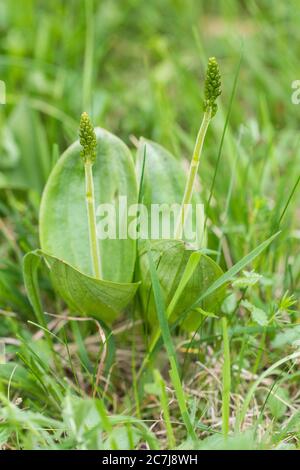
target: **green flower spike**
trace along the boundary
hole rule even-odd
[[[79,133],[80,143],[83,148],[81,152],[81,156],[84,162],[85,163],[89,163],[94,164],[96,157],[96,148],[97,144],[96,139],[96,135],[91,121],[88,114],[85,111],[81,116],[80,124],[79,129]]]
[[[96,219],[94,186],[92,169],[96,158],[96,151],[97,143],[95,131],[91,121],[87,113],[85,111],[81,116],[79,128],[79,135],[80,143],[83,148],[80,154],[84,164],[85,178],[85,195],[87,211],[90,246],[91,264],[92,262],[94,276],[100,280],[102,277],[102,270],[99,249],[99,245],[97,237],[97,230]]]
[[[198,171],[201,154],[206,134],[211,120],[217,112],[217,105],[215,101],[221,93],[221,77],[218,64],[214,56],[209,58],[205,81],[205,88],[204,115],[197,137],[190,167],[180,211],[177,221],[174,235],[176,239],[182,239],[185,224],[187,215],[186,207],[191,203],[193,193],[195,185],[195,181]]]
[[[204,112],[211,110],[211,117],[214,117],[217,111],[217,105],[215,102],[218,97],[221,93],[221,77],[218,64],[215,57],[210,57],[208,63],[205,82],[205,91]]]

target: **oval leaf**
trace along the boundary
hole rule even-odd
[[[78,141],[67,149],[55,166],[49,178],[43,194],[40,213],[40,236],[41,246],[44,251],[70,264],[86,275],[92,275],[92,269],[90,257],[89,238],[85,196],[85,186],[84,167],[80,157],[81,146]],[[116,210],[116,239],[99,240],[99,246],[104,279],[117,282],[130,282],[133,275],[136,251],[135,241],[130,239],[118,239],[118,221],[119,197],[126,196],[128,206],[137,203],[137,186],[133,161],[130,151],[122,141],[112,134],[105,130],[98,128],[95,130],[97,138],[97,157],[93,169],[96,208],[101,204],[110,203]]]
[[[160,145],[148,139],[140,138],[137,154],[137,168],[138,176],[141,172],[142,164],[145,154],[145,162],[142,191],[143,203],[148,207],[152,204],[165,204],[181,203],[185,184],[185,176],[182,166],[174,156]]]
[[[54,287],[58,294],[62,297],[72,310],[85,316],[90,316],[104,321],[105,323],[110,324],[117,318],[118,314],[122,312],[133,298],[139,286],[139,283],[118,283],[104,280],[100,280],[84,274],[64,261],[40,251],[50,271]]]

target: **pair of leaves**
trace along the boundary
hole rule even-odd
[[[131,239],[111,239],[99,240],[99,244],[104,280],[93,279],[89,245],[88,226],[86,211],[84,169],[80,156],[81,146],[76,141],[62,156],[52,171],[43,194],[40,213],[40,238],[42,250],[26,255],[24,263],[24,276],[29,297],[42,324],[43,315],[36,287],[37,268],[40,258],[44,259],[50,271],[53,284],[59,294],[73,310],[79,314],[92,316],[111,324],[134,296],[138,287],[138,283],[131,283],[136,259],[136,242]],[[97,156],[93,170],[96,208],[101,204],[108,203],[115,207],[118,220],[119,196],[126,196],[128,207],[138,202],[137,179],[130,151],[122,141],[105,130],[96,128]],[[184,189],[185,175],[178,161],[168,152],[157,144],[141,139],[137,160],[141,164],[141,155],[145,153],[146,160],[143,190],[143,202],[149,209],[152,203],[179,203]],[[165,278],[164,289],[169,300],[180,280],[181,273],[191,253],[190,249],[186,251],[183,243],[171,241],[173,249],[168,251],[168,242],[164,241],[162,247],[165,252],[165,269],[158,273]],[[220,270],[206,257],[202,258],[197,276],[191,279],[188,288],[192,287],[192,295],[186,297],[193,300],[199,292],[199,285],[203,290]],[[143,268],[143,258],[141,254],[141,278],[145,283],[144,293],[150,286],[148,270]],[[170,261],[173,254],[178,261],[177,272],[171,283],[169,269],[171,265]],[[183,300],[184,294],[177,304],[178,309],[188,306]],[[209,272],[204,272],[212,263],[214,268]],[[156,313],[152,304],[152,316]]]
[[[98,240],[103,272],[103,281],[92,276],[85,197],[85,182],[84,169],[80,157],[81,145],[76,141],[62,156],[55,166],[49,178],[43,194],[40,213],[40,238],[42,250],[28,254],[24,261],[24,277],[30,300],[41,324],[43,324],[43,313],[39,298],[37,286],[37,270],[41,257],[46,261],[55,288],[71,309],[80,314],[91,316],[109,324],[113,322],[136,294],[139,283],[132,283],[134,268],[137,264],[141,286],[141,298],[150,322],[156,322],[155,306],[151,292],[152,288],[147,253],[149,248],[142,242],[138,244],[130,238]],[[182,312],[192,311],[185,320],[185,326],[193,329],[199,322],[199,306],[202,312],[218,312],[225,293],[225,285],[230,279],[231,272],[226,276],[215,262],[207,256],[191,249],[186,243],[174,240],[154,240],[150,245],[166,304],[170,305],[173,298],[173,305],[170,317],[171,322],[178,322]],[[137,179],[132,157],[129,150],[121,140],[103,129],[97,128],[97,158],[93,168],[96,206],[109,203],[114,206],[118,215],[119,196],[126,196],[128,206],[138,203]],[[142,202],[149,208],[152,203],[161,203],[172,204],[180,201],[184,189],[185,175],[178,161],[168,152],[157,144],[142,139],[137,154],[138,167],[141,167],[141,157],[145,156],[142,193]],[[241,269],[254,258],[250,255],[237,264],[235,268]],[[199,258],[190,271],[191,259],[196,253]]]

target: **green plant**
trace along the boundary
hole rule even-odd
[[[42,249],[26,257],[38,256],[44,258],[51,273],[52,280],[59,293],[72,309],[85,315],[93,315],[102,321],[110,323],[120,313],[133,297],[138,287],[138,283],[129,284],[133,281],[133,268],[138,257],[139,276],[137,280],[142,282],[141,289],[141,298],[149,320],[156,318],[156,309],[153,301],[145,300],[152,285],[147,256],[148,248],[141,240],[136,253],[136,245],[132,239],[97,240],[95,206],[101,203],[112,203],[117,206],[116,194],[126,196],[130,203],[137,202],[137,182],[130,153],[124,144],[106,131],[99,129],[94,130],[87,114],[83,113],[80,124],[80,139],[81,151],[78,143],[73,144],[58,161],[51,174],[43,194],[40,212],[40,237]],[[188,309],[201,292],[206,290],[213,281],[222,274],[222,270],[205,254],[198,255],[192,271],[186,278],[185,289],[181,289],[180,296],[177,289],[186,266],[193,251],[182,242],[173,240],[163,240],[149,243],[155,256],[159,279],[169,303],[177,290],[176,301],[169,312],[170,321],[174,321],[182,310]],[[178,180],[184,181],[183,171],[170,154],[156,144],[141,141],[137,159],[139,163],[142,151],[146,159],[144,176],[140,190],[143,195],[143,202],[149,206],[157,201],[152,196],[151,184],[156,181],[150,171],[155,171],[161,157],[169,169],[176,168]],[[215,100],[219,93],[219,74],[215,59],[210,59],[208,68],[206,84],[205,119],[212,117],[216,111]],[[164,202],[174,203],[171,198],[176,189],[177,181],[170,179],[168,187],[162,188],[160,195]],[[205,302],[204,309],[211,310],[216,303],[221,303],[224,295],[221,287]],[[79,152],[84,165],[84,176],[78,158]],[[193,189],[195,173],[192,184],[189,177],[186,185]],[[28,268],[24,277],[28,285]],[[149,187],[151,197],[146,196]],[[189,201],[193,196],[190,190]],[[194,160],[191,165],[194,169]]]
[[[299,107],[290,103],[291,81],[298,78],[299,37],[297,2],[275,2],[270,9],[267,2],[220,2],[157,0],[149,2],[124,1],[121,9],[112,1],[75,0],[71,2],[24,0],[27,14],[22,14],[17,2],[0,2],[0,79],[6,83],[6,104],[0,106],[0,423],[0,447],[6,449],[136,449],[148,447],[162,449],[299,449],[300,426],[298,357],[293,356],[299,346],[299,291],[300,271],[298,199],[299,177],[299,142],[297,137]],[[200,243],[185,254],[186,239],[177,254],[175,241],[164,247],[164,240],[151,241],[151,254],[158,272],[160,259],[167,262],[161,268],[174,270],[169,284],[160,271],[162,294],[188,414],[198,441],[189,438],[176,395],[182,396],[179,383],[171,380],[169,362],[152,292],[151,273],[142,273],[148,287],[141,284],[131,302],[118,313],[108,308],[101,286],[93,318],[78,310],[91,286],[89,278],[76,277],[71,310],[53,288],[55,280],[41,251],[26,257],[27,288],[38,319],[26,297],[20,259],[38,246],[38,210],[44,186],[63,149],[76,140],[80,111],[87,110],[95,124],[100,124],[127,143],[138,168],[130,187],[138,186],[135,202],[182,203],[189,161],[199,126],[203,93],[198,80],[204,78],[208,50],[222,58],[222,99],[218,101],[218,111],[206,134],[200,164],[200,178],[194,187],[192,203],[205,203],[205,229],[198,234]],[[72,187],[52,206],[59,218],[52,228],[60,243],[48,242],[51,250],[82,274],[95,278],[90,247],[84,171],[79,144],[76,160],[80,177],[75,185],[70,175],[63,174],[63,187]],[[133,244],[117,241],[98,244],[105,277],[121,284],[141,280],[141,265],[149,266],[148,250],[139,240],[133,267],[131,253]],[[110,197],[106,178],[125,181],[100,154],[101,141],[97,139],[101,168],[96,160],[93,170],[96,209],[101,202],[100,188]],[[196,295],[201,257],[204,264],[203,273],[215,268],[221,276]],[[177,283],[171,255],[184,256],[176,290],[167,298],[172,279]],[[66,222],[71,203],[82,189],[79,216]],[[213,293],[222,286],[226,299],[221,305],[213,303]],[[222,365],[231,378],[229,394],[222,382]],[[158,386],[151,368],[159,368],[162,380]],[[237,429],[241,408],[245,402],[242,430]],[[77,272],[67,270],[65,277],[70,285]],[[136,141],[140,134],[160,143],[163,147],[149,140]],[[223,357],[227,336],[231,354]],[[272,239],[269,235],[281,229],[281,235]],[[160,256],[169,245],[171,254]],[[222,273],[206,256],[222,267]],[[58,278],[57,287],[66,291]],[[71,30],[77,41],[69,40]],[[49,209],[47,218],[55,219]],[[240,73],[233,73],[239,63]]]
[[[156,202],[175,203],[184,182],[183,170],[173,156],[157,144],[142,139],[137,154],[137,163],[141,177],[136,176],[130,151],[119,139],[103,129],[93,127],[87,113],[82,114],[79,131],[80,141],[73,144],[58,161],[53,169],[43,194],[40,212],[40,233],[41,249],[27,254],[24,259],[24,278],[29,298],[41,326],[46,329],[46,335],[55,358],[55,354],[46,325],[38,290],[37,271],[40,261],[44,260],[49,271],[54,287],[74,313],[95,318],[100,322],[108,338],[111,325],[138,293],[143,311],[142,316],[151,327],[151,339],[148,353],[140,370],[140,375],[151,356],[155,353],[161,336],[167,352],[170,364],[170,377],[174,387],[182,418],[190,438],[195,442],[197,438],[192,423],[180,377],[179,366],[170,330],[176,325],[191,331],[197,331],[202,316],[219,316],[228,281],[269,244],[273,236],[226,273],[199,247],[194,248],[181,239],[185,222],[185,206],[198,200],[193,195],[202,147],[208,126],[217,109],[216,100],[220,93],[220,76],[216,59],[210,58],[208,65],[205,89],[204,116],[197,139],[173,240],[143,240],[139,238],[137,243],[129,238],[119,236],[97,240],[96,207],[101,203],[109,203],[120,210],[118,196],[125,196],[132,204],[141,201],[149,207]],[[223,316],[224,359],[223,402],[223,431],[226,438],[229,430],[230,382],[230,357],[227,321]],[[166,185],[157,187],[157,177],[161,172],[162,164],[165,168]],[[130,216],[126,213],[126,227],[131,223]]]

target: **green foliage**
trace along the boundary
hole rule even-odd
[[[166,304],[169,305],[177,289],[182,278],[188,262],[193,252],[182,242],[173,240],[164,240],[160,241],[154,241],[150,244],[154,262],[157,267],[157,273],[164,295]],[[174,322],[184,312],[189,311],[189,314],[182,326],[193,329],[199,325],[200,319],[199,313],[190,311],[195,302],[222,274],[221,268],[211,259],[202,253],[198,260],[196,267],[190,276],[176,302],[172,309],[170,320]],[[151,279],[149,265],[147,257],[147,246],[145,245],[140,247],[139,259],[142,284],[140,290],[143,304],[149,320],[152,325],[156,322],[156,311],[153,296],[148,296],[151,291]],[[209,296],[201,303],[201,307],[205,310],[218,312],[225,294],[225,286],[221,285],[211,296]]]
[[[23,9],[15,2],[0,2],[0,79],[6,84],[6,105],[0,105],[0,447],[6,449],[137,449],[141,448],[228,449],[298,449],[300,435],[298,350],[300,342],[299,320],[300,266],[299,237],[299,107],[291,102],[292,82],[299,79],[300,32],[298,2],[233,2],[220,2],[157,0],[142,3],[125,0],[121,8],[110,0],[96,1],[22,0]],[[104,275],[95,279],[89,244],[85,189],[85,170],[80,157],[81,147],[79,141],[68,148],[78,136],[78,118],[84,109],[94,121],[113,133],[97,129],[97,157],[93,166],[96,203],[114,200],[117,193],[130,195],[131,202],[182,202],[186,176],[201,116],[201,103],[211,96],[204,83],[209,55],[217,56],[222,74],[222,94],[212,106],[217,112],[206,135],[199,168],[195,173],[192,201],[205,203],[205,233],[200,233],[198,246],[181,245],[179,251],[184,258],[173,290],[168,284],[168,274],[160,272],[160,258],[173,268],[171,256],[151,247],[170,333],[178,363],[180,378],[168,375],[168,360],[155,307],[147,251],[122,240],[99,243]],[[202,282],[201,264],[217,275],[207,289],[194,285],[190,294],[191,279]],[[183,396],[197,440],[189,437],[184,422]],[[143,283],[135,294],[141,276],[146,279],[151,317],[147,322],[147,293]],[[226,315],[228,335],[223,349],[221,314]],[[38,210],[44,189],[40,222],[41,236],[38,240]],[[28,301],[22,274],[22,259],[25,254],[24,272]],[[179,311],[180,304],[188,306],[187,312]],[[145,156],[144,179],[140,174]],[[102,317],[111,325],[108,329],[101,321]],[[215,306],[212,299],[222,293]],[[112,291],[115,302],[107,301]],[[183,325],[188,316],[193,322]],[[196,302],[190,305],[191,293]],[[271,238],[280,229],[280,236]]]
[[[86,316],[91,316],[108,324],[112,323],[125,308],[133,298],[139,286],[139,283],[119,283],[97,279],[87,275],[74,268],[64,261],[47,254],[40,250],[27,254],[24,261],[24,279],[30,301],[36,313],[37,319],[41,325],[45,326],[45,324],[39,298],[37,283],[37,276],[36,269],[41,257],[49,268],[54,287],[60,295],[74,312]]]
[[[287,410],[287,408],[289,404],[289,396],[287,390],[283,388],[275,387],[275,388],[268,397],[267,404],[274,418],[278,419],[283,418]]]
[[[215,57],[210,57],[208,63],[205,81],[205,93],[204,110],[206,111],[210,110],[211,114],[211,117],[214,117],[217,111],[217,105],[215,102],[217,98],[221,95],[221,77],[218,64]]]
[[[47,253],[65,261],[87,275],[93,275],[89,246],[89,234],[87,214],[85,200],[85,178],[84,171],[80,157],[81,148],[79,142],[75,142],[66,151],[58,161],[50,176],[43,194],[40,212],[40,239],[42,249]],[[95,191],[95,206],[110,202],[118,212],[119,204],[118,196],[126,195],[128,205],[135,204],[137,200],[137,187],[132,158],[130,152],[124,143],[107,131],[97,128],[96,133],[98,145],[96,162],[93,166],[93,175]],[[119,227],[117,220],[116,233],[116,239],[99,240],[99,245],[104,279],[117,282],[131,282],[135,263],[135,241],[131,239],[119,239],[118,234]]]

